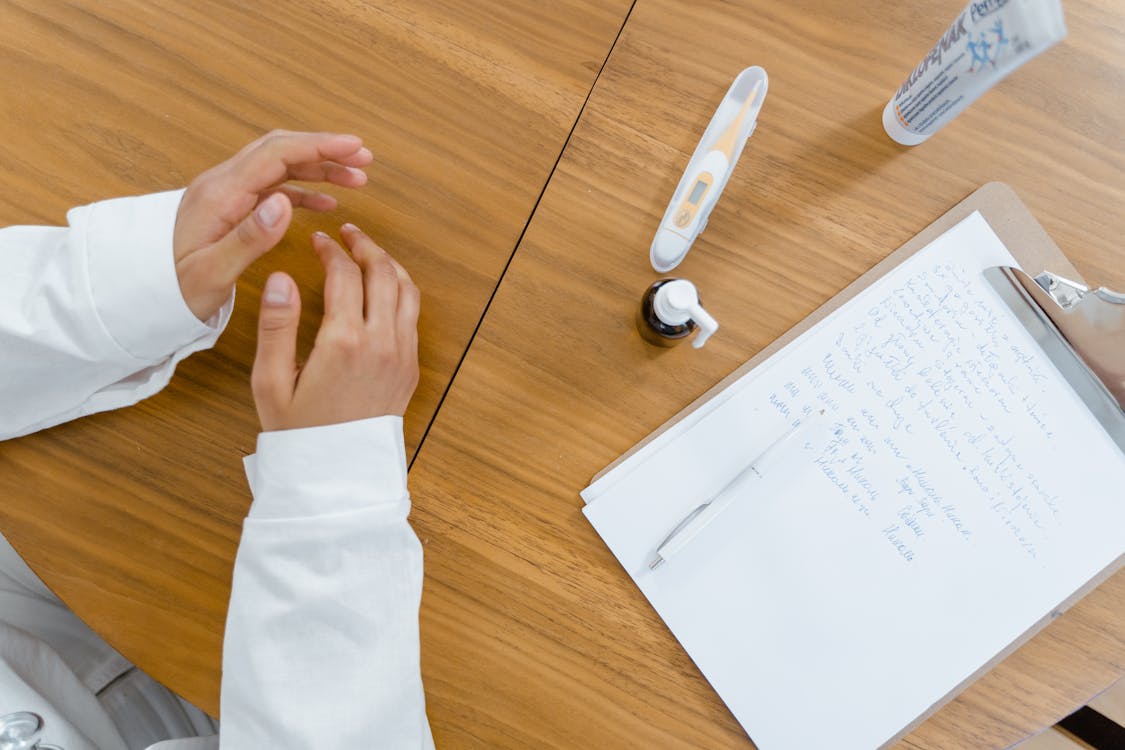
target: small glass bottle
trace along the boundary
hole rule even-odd
[[[684,279],[663,279],[652,284],[645,292],[637,316],[637,328],[645,340],[658,346],[669,347],[678,344],[698,328],[700,332],[693,342],[693,348],[700,348],[718,327],[718,322],[702,308],[695,285]]]

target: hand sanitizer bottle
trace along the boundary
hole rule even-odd
[[[700,348],[717,329],[719,324],[702,308],[695,285],[684,279],[663,279],[651,285],[643,296],[637,319],[638,330],[646,341],[660,346],[669,347],[676,345],[698,327],[700,331],[693,342],[693,348]]]

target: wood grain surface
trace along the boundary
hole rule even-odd
[[[912,149],[896,146],[882,132],[879,115],[886,100],[946,27],[961,5],[930,0],[827,3],[799,0],[745,2],[638,0],[412,470],[413,522],[425,545],[427,577],[422,610],[423,666],[429,714],[439,748],[742,748],[752,744],[582,515],[579,492],[593,475],[979,186],[995,179],[1011,185],[1088,281],[1125,290],[1122,238],[1125,234],[1125,9],[1109,0],[1068,1],[1069,38],[1007,79],[926,144]],[[1125,576],[1118,573],[905,739],[902,748],[1006,748],[1067,714],[1125,673]],[[653,348],[642,342],[632,324],[640,295],[656,277],[647,261],[649,243],[691,151],[735,73],[751,63],[766,67],[771,83],[757,129],[701,240],[675,274],[692,279],[723,327],[703,350]]]
[[[627,0],[359,1],[241,3],[230,0],[0,0],[0,224],[63,223],[66,208],[103,198],[175,188],[271,128],[359,133],[376,154],[369,184],[359,192],[337,191],[342,209],[328,216],[299,213],[286,241],[243,276],[233,319],[216,349],[187,359],[166,391],[134,408],[96,416],[0,446],[0,528],[54,590],[130,659],[205,709],[217,711],[221,638],[240,523],[250,500],[239,459],[252,450],[258,427],[248,388],[260,287],[270,271],[283,267],[295,276],[305,301],[301,341],[309,347],[322,310],[320,269],[308,245],[308,233],[351,221],[366,229],[407,266],[423,292],[421,383],[406,419],[408,451],[416,450],[628,11]]]

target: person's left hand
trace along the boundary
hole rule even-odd
[[[290,184],[289,180],[325,182],[352,188],[363,186],[368,178],[361,168],[370,164],[374,158],[358,136],[327,133],[297,133],[277,130],[255,140],[230,159],[197,176],[187,188],[178,211],[173,236],[173,256],[181,291],[188,308],[203,322],[212,317],[230,296],[232,286],[246,267],[281,241],[290,223],[294,206],[317,211],[328,211],[337,207],[334,197]]]

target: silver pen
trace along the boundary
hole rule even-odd
[[[816,426],[829,429],[815,417],[812,421],[804,420],[799,421],[767,447],[762,453],[709,500],[696,507],[674,528],[657,548],[656,557],[648,567],[655,570],[685,547],[738,497],[743,485],[760,480],[789,444]],[[821,410],[818,417],[825,413]]]

